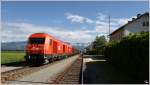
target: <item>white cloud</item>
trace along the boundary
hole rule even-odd
[[[67,19],[72,21],[72,22],[85,23],[93,23],[93,20],[90,19],[82,16],[80,16],[76,14],[66,13],[67,17]]]
[[[73,14],[67,14],[67,19],[71,20],[72,22],[85,23],[87,24],[85,28],[85,26],[81,24],[81,29],[74,29],[74,31],[70,30],[67,28],[58,27],[46,26],[41,26],[30,23],[16,22],[12,22],[2,23],[2,41],[22,41],[27,40],[28,37],[33,33],[40,32],[44,32],[56,37],[57,38],[66,42],[73,42],[71,43],[80,42],[85,43],[90,42],[94,40],[96,35],[108,35],[109,30],[109,26],[107,18],[105,14],[99,13],[96,20],[92,20],[88,18],[81,16]],[[111,32],[123,25],[129,20],[132,19],[124,18],[111,18],[111,24],[110,22]],[[92,24],[93,28],[89,28],[88,25],[88,24]]]
[[[99,20],[96,20],[95,23],[97,25],[108,25],[108,22]]]
[[[128,23],[128,21],[132,20],[129,18],[112,18],[111,21],[112,23],[110,24],[115,25],[115,24],[118,25],[123,25],[127,23]]]
[[[33,33],[40,32],[44,32],[49,34],[61,40],[68,42],[90,42],[93,38],[94,37],[85,31],[83,30],[77,30],[73,31],[64,29],[65,28],[58,27],[54,27],[38,26],[33,24],[25,23],[18,23],[14,22],[16,23],[3,23],[2,26],[3,30],[2,28],[2,40],[3,42],[8,41],[6,42],[17,41],[22,41],[27,40],[28,37]]]
[[[96,31],[103,32],[107,32],[108,34],[107,30],[108,31],[109,24],[108,20],[109,22],[108,17],[108,15],[101,13],[97,13],[96,20],[92,20],[90,19],[76,14],[66,13],[67,17],[67,19],[71,20],[72,22],[85,23],[85,22],[94,24],[95,25],[94,29],[95,28],[94,30]],[[119,27],[125,24],[130,20],[132,19],[130,18],[110,18],[110,27],[112,28],[112,32],[113,31]]]
[[[103,33],[108,34],[109,30],[109,22],[108,18],[109,20],[108,15],[102,13],[98,13],[97,20],[95,22],[95,30]],[[112,32],[117,29],[121,26],[125,24],[130,20],[132,19],[130,18],[111,18],[110,16],[110,32]]]
[[[108,16],[102,13],[98,13],[97,16],[98,14],[97,19],[100,20],[106,20],[106,19]]]
[[[91,23],[96,27],[93,27],[93,30],[87,31],[86,32],[91,33],[95,34],[93,33],[100,34],[108,34],[109,30],[109,21],[108,23],[109,19],[108,21],[108,15],[102,13],[98,13],[96,17],[96,20],[92,20],[90,19],[76,14],[66,13],[68,21],[69,20],[71,20],[71,22],[85,23],[89,24],[88,23],[92,24]],[[119,27],[127,23],[129,19],[127,18],[110,18],[110,24],[111,30],[110,28],[111,32],[118,28]]]

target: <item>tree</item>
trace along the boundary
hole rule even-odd
[[[102,55],[100,54],[103,54],[104,47],[106,46],[107,42],[106,38],[104,37],[106,36],[96,36],[95,41],[94,39],[94,43],[93,41],[92,44],[87,47],[87,54],[95,55],[96,54],[97,55],[98,54]],[[89,48],[91,45],[92,48],[91,49]]]
[[[93,41],[93,46],[96,51],[97,54],[102,54],[102,51],[107,42],[106,38],[104,37],[106,36],[96,36],[96,38],[94,42]]]
[[[94,48],[100,48],[106,45],[107,42],[105,36],[96,36],[96,38],[94,42]]]

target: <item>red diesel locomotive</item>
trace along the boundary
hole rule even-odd
[[[40,63],[41,64],[50,62],[55,60],[62,59],[66,57],[68,57],[72,55],[74,51],[74,49],[70,44],[62,42],[62,41],[57,39],[52,36],[49,35],[45,33],[36,33],[32,34],[29,38],[28,41],[26,48],[26,54],[25,58],[27,62],[38,64]]]

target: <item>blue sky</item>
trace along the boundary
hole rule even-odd
[[[27,40],[28,36],[33,33],[38,32],[45,32],[50,34],[62,40],[69,42],[90,42],[94,39],[96,35],[106,35],[108,32],[108,15],[112,16],[111,17],[111,31],[113,31],[119,27],[124,24],[133,17],[134,17],[139,13],[143,13],[148,11],[148,2],[144,1],[94,1],[89,1],[91,2],[83,1],[79,1],[77,2],[71,1],[65,2],[67,1],[11,1],[5,2],[7,1],[3,2],[2,3],[2,33],[3,31],[2,37],[2,41],[8,42],[13,41],[22,41]],[[16,34],[20,35],[21,36],[16,36]]]

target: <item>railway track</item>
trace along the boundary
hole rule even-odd
[[[80,84],[81,83],[82,71],[82,60],[83,62],[82,57],[81,55],[75,62],[62,73],[55,78],[56,79],[49,83],[54,84]]]
[[[80,82],[81,77],[82,61],[82,57],[78,57],[75,61],[70,60],[65,61],[67,62],[72,62],[70,65],[69,63],[66,65],[66,69],[65,67],[64,71],[61,72],[57,74],[54,78],[55,79],[51,79],[51,82],[46,81],[49,84],[79,84]],[[32,67],[28,66],[21,68],[8,71],[4,72],[1,72],[1,82],[2,84],[6,84],[13,83],[10,81],[18,81],[18,79],[21,79],[27,76],[29,76],[29,73],[31,76],[34,72],[37,73],[37,70],[39,72],[43,71],[43,69],[51,67],[54,65],[58,64],[61,61],[57,61],[53,62],[49,64],[37,67]],[[75,58],[74,56],[74,59],[72,58],[74,60]],[[40,78],[40,75],[39,76]]]
[[[38,67],[34,67],[28,66],[21,68],[8,71],[4,72],[1,72],[1,83],[7,83],[9,81],[13,81],[18,79],[19,78],[23,77],[32,73],[35,72],[39,71],[45,68],[46,68],[54,63],[58,62],[60,61],[56,61],[49,64],[45,65],[43,65]]]

